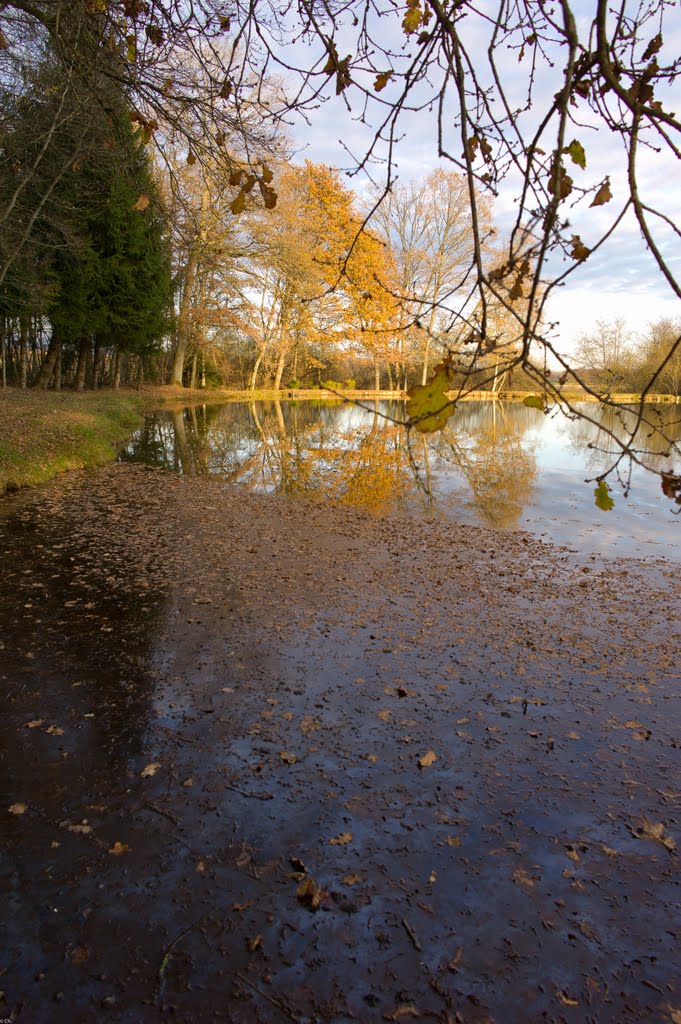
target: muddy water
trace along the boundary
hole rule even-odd
[[[363,1022],[403,1019],[524,1024],[542,1021],[666,1021],[681,1002],[679,987],[679,651],[681,640],[676,566],[630,562],[609,567],[515,534],[424,521],[421,516],[370,517],[362,508],[295,501],[226,484],[221,477],[187,477],[124,464],[66,478],[4,503],[0,523],[0,619],[2,886],[6,899],[0,943],[1,1012],[21,1022],[104,1021]]]
[[[673,515],[674,505],[662,495],[658,479],[639,466],[622,463],[611,482],[615,508],[607,513],[595,508],[593,478],[614,464],[612,434],[622,438],[635,421],[631,409],[613,411],[582,402],[582,409],[595,422],[573,421],[558,411],[547,415],[516,402],[468,402],[461,404],[443,433],[409,440],[401,424],[405,417],[404,403],[377,402],[354,405],[282,402],[201,406],[150,415],[127,447],[123,457],[190,475],[217,475],[257,492],[273,492],[337,501],[378,514],[404,511],[497,529],[521,528],[549,541],[608,556],[670,557],[681,561],[681,518]],[[658,470],[676,465],[660,453],[665,449],[659,434],[641,428],[635,442],[645,465]],[[648,416],[671,438],[681,439],[681,413],[678,406],[648,406]]]

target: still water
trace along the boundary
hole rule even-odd
[[[460,404],[444,432],[425,436],[404,430],[405,403],[366,401],[362,405],[322,402],[266,402],[201,405],[150,414],[122,454],[121,459],[147,463],[185,474],[212,474],[252,490],[335,500],[381,515],[404,510],[500,529],[521,528],[541,538],[589,553],[623,557],[666,557],[681,561],[681,516],[674,515],[674,504],[662,495],[659,478],[636,465],[619,464],[620,480],[631,485],[627,497],[616,476],[609,478],[615,508],[606,512],[594,507],[594,477],[615,463],[613,435],[622,437],[634,421],[633,409],[614,410],[583,402],[578,408],[592,420],[570,419],[556,407],[549,415],[515,402],[468,402]],[[636,447],[648,467],[680,470],[681,407],[653,406],[646,412],[677,444],[675,461],[661,454],[667,448],[661,436],[647,427],[637,434]]]

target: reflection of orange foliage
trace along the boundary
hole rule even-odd
[[[354,447],[345,450],[341,470],[335,482],[336,496],[342,503],[365,509],[379,515],[386,513],[414,489],[414,481],[409,471],[407,452],[403,446],[404,436],[399,427],[389,427],[370,433],[359,439],[346,436],[346,442],[354,442]]]

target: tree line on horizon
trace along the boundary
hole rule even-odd
[[[601,48],[591,58],[589,81],[575,57],[581,46],[567,6],[564,26],[552,22],[554,57],[567,47],[569,82],[555,98],[551,116],[559,121],[559,147],[550,154],[523,141],[521,123],[502,117],[485,128],[464,96],[477,97],[478,82],[448,48],[464,46],[427,2],[408,5],[400,25],[404,46],[442,46],[444,76],[460,86],[461,158],[444,152],[453,165],[405,186],[395,181],[388,160],[387,183],[357,197],[334,168],[291,162],[284,115],[317,100],[326,81],[345,99],[353,90],[397,118],[408,102],[384,98],[403,74],[395,52],[383,52],[395,66],[365,81],[359,73],[360,52],[341,60],[332,38],[309,26],[305,31],[325,48],[326,62],[301,71],[300,96],[266,69],[277,62],[265,8],[200,0],[187,12],[177,0],[11,0],[0,9],[0,329],[3,383],[80,388],[151,381],[250,388],[333,385],[398,388],[424,381],[444,352],[448,378],[466,388],[542,388],[546,396],[573,378],[597,393],[662,390],[678,394],[679,328],[671,320],[651,325],[649,336],[632,346],[621,324],[598,324],[572,357],[562,357],[543,328],[544,295],[588,259],[592,248],[558,216],[561,202],[583,199],[599,209],[613,200],[609,177],[586,188],[575,183],[589,160],[583,144],[565,134],[575,108],[583,101],[610,124],[607,101],[597,100],[596,80],[599,75],[633,124],[619,128],[634,147],[643,123],[676,125],[660,103],[650,101],[654,83],[668,79],[676,65],[663,63],[664,39],[660,31],[644,48],[631,34],[599,22]],[[507,239],[495,236],[491,193],[511,165],[520,168],[528,160],[518,222]],[[636,213],[648,246],[669,280],[664,254],[646,228],[646,211],[635,189],[623,207]],[[626,73],[635,85],[624,95],[610,73],[609,55],[616,53]],[[519,62],[529,46],[537,59],[549,61],[549,44],[525,33]],[[531,12],[520,6],[504,31],[522,35]],[[552,281],[545,262],[553,251],[570,265]],[[563,363],[560,375],[547,373],[547,352]],[[384,139],[396,142],[394,121],[386,122]],[[529,215],[530,194],[540,206]],[[254,43],[256,27],[264,50]]]

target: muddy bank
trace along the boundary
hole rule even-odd
[[[673,1021],[681,1009],[677,964],[679,937],[679,570],[663,562],[600,564],[525,537],[402,518],[374,519],[354,510],[260,496],[208,479],[184,479],[130,465],[69,476],[3,503],[0,533],[3,584],[0,605],[3,890],[8,894],[0,962],[3,1015],[32,1024],[55,1021],[368,1021]]]

